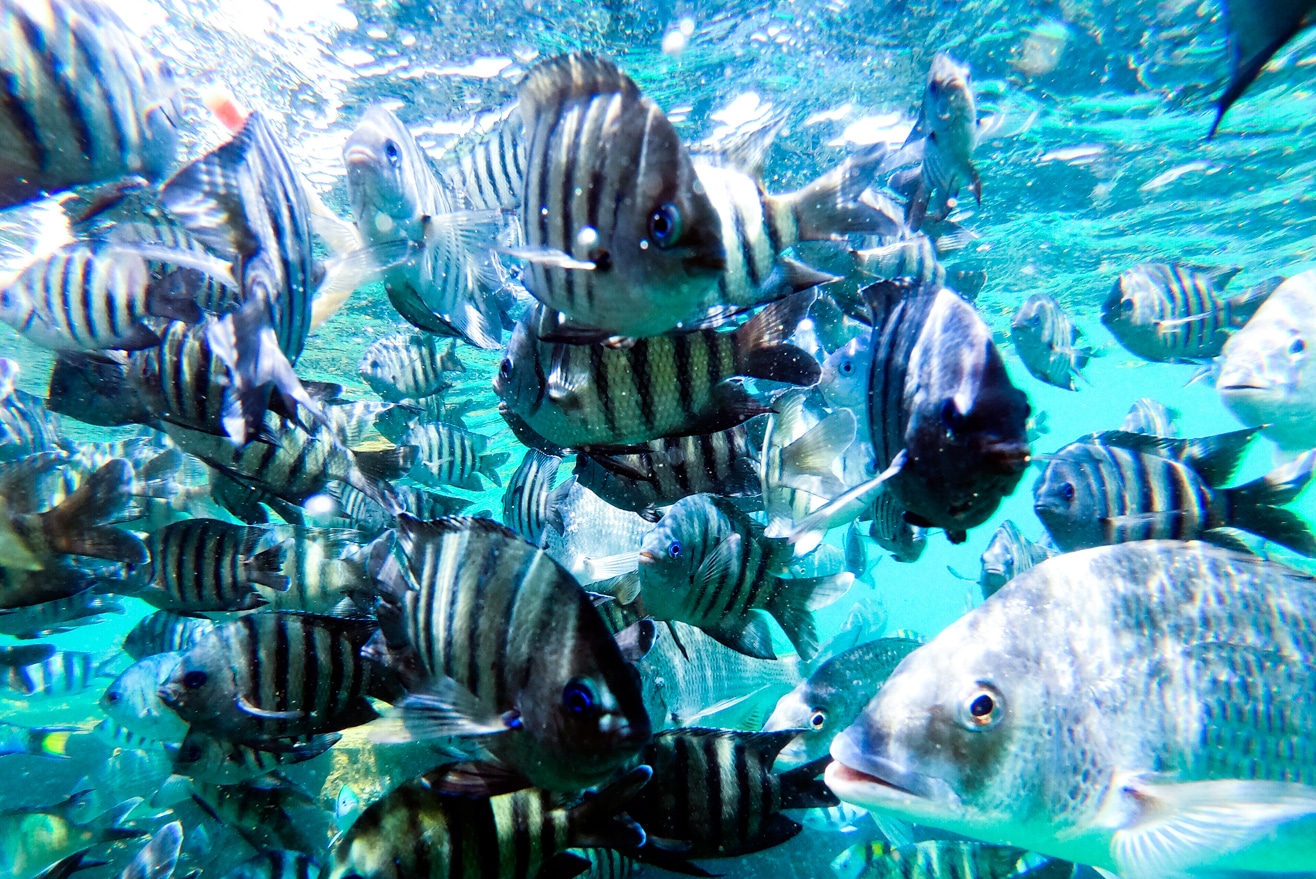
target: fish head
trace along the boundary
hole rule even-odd
[[[372,238],[395,231],[392,223],[410,220],[424,213],[420,202],[422,187],[420,174],[433,173],[417,164],[418,149],[411,134],[393,112],[377,104],[369,108],[346,142],[343,153],[349,199],[358,226]]]
[[[1097,517],[1101,499],[1096,496],[1092,480],[1084,471],[1089,467],[1096,467],[1095,463],[1086,464],[1081,445],[1076,443],[1063,449],[1050,459],[1043,474],[1034,485],[1034,510],[1057,546],[1065,550],[1098,545],[1104,542],[1100,523]]]
[[[543,401],[547,388],[547,378],[541,356],[543,347],[532,331],[530,321],[535,308],[530,308],[517,324],[508,342],[493,381],[493,388],[498,397],[507,404],[512,412],[521,416],[532,414]]]
[[[201,638],[196,645],[184,653],[177,666],[156,691],[159,699],[185,721],[190,724],[211,722],[237,712],[238,689],[235,678],[235,670],[225,667],[223,648],[218,636],[212,631]]]
[[[844,721],[838,721],[829,697],[836,694],[820,692],[820,688],[810,682],[806,682],[780,698],[772,713],[763,727],[763,732],[795,729],[801,732],[779,752],[777,763],[782,766],[797,766],[825,756],[830,742]]]
[[[961,532],[984,522],[1019,482],[1031,459],[1026,427],[1030,409],[1026,395],[1013,385],[987,328],[971,305],[949,290],[942,289],[910,357],[909,372],[918,383],[908,405],[910,414],[905,433],[906,461],[890,488],[906,512],[909,523]]]
[[[934,58],[929,70],[924,106],[932,131],[944,131],[952,128],[973,125],[976,120],[976,107],[973,94],[969,68],[944,52],[940,52]]]
[[[1121,333],[1154,332],[1156,325],[1167,315],[1163,314],[1163,304],[1168,294],[1163,288],[1164,281],[1154,267],[1139,266],[1121,273],[1114,283],[1101,308],[1101,323],[1119,338]]]
[[[650,610],[667,618],[677,613],[696,586],[697,574],[708,553],[713,520],[706,495],[695,495],[682,499],[670,507],[663,517],[644,537],[639,553],[639,577],[646,605]]]
[[[371,389],[375,393],[386,399],[394,399],[402,394],[388,360],[381,351],[367,349],[358,364],[358,375]]]
[[[869,375],[872,364],[872,333],[865,333],[852,339],[827,357],[822,366],[818,387],[829,407],[846,407],[861,412],[867,401]]]
[[[984,596],[992,595],[1016,575],[1016,549],[1022,538],[1013,522],[1006,520],[994,533],[987,547],[980,557],[980,577],[979,584]]]
[[[36,310],[35,302],[25,284],[15,282],[0,289],[0,321],[17,329],[23,327]]]
[[[1043,295],[1033,295],[1028,298],[1016,312],[1011,321],[1012,338],[1016,345],[1022,347],[1032,346],[1037,347],[1046,346],[1047,311],[1053,306],[1053,302]]]

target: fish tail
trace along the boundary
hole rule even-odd
[[[947,285],[967,301],[974,302],[985,285],[987,280],[987,275],[985,271],[964,269],[947,269]]]
[[[652,777],[652,769],[646,765],[639,765],[594,795],[586,799],[568,813],[568,826],[572,846],[609,848],[624,851],[638,849],[646,843],[645,831],[638,824],[621,814],[627,805]]]
[[[872,183],[887,153],[886,144],[875,144],[795,192],[787,195],[767,198],[772,207],[774,224],[780,229],[794,227],[800,240],[832,240],[851,233],[898,234],[902,225],[901,220],[860,199],[860,194]]]
[[[772,595],[768,601],[766,609],[776,620],[802,659],[811,661],[819,652],[819,642],[812,611],[836,601],[847,591],[854,581],[854,576],[847,571],[827,577],[791,579],[779,579]]]
[[[280,591],[286,591],[290,585],[290,579],[282,572],[292,540],[289,539],[249,556],[244,563],[244,574],[248,581]]]
[[[389,449],[370,451],[359,451],[353,452],[358,467],[365,476],[372,480],[392,480],[406,475],[416,464],[418,449],[413,445],[399,445]]]
[[[821,371],[818,362],[805,351],[784,341],[793,334],[815,298],[815,294],[806,291],[777,301],[767,306],[752,319],[734,332],[739,374],[748,377],[806,386],[816,383]]]
[[[1297,514],[1280,506],[1295,499],[1307,486],[1313,476],[1313,465],[1316,461],[1316,451],[1309,451],[1290,463],[1280,467],[1263,477],[1241,486],[1223,490],[1224,499],[1227,506],[1226,524],[1257,535],[1308,557],[1316,557],[1316,540],[1306,522]]]
[[[1229,323],[1232,327],[1241,328],[1280,285],[1287,279],[1283,276],[1272,276],[1228,299],[1229,313]]]
[[[102,524],[112,519],[122,511],[128,500],[128,491],[133,475],[131,465],[125,460],[116,458],[103,465],[72,494],[56,507],[40,515],[43,531],[51,548],[56,552],[135,564],[145,563],[149,557],[143,542],[126,530]]]
[[[67,745],[73,731],[68,728],[36,728],[29,731],[26,749],[29,755],[63,758],[68,758]]]
[[[781,809],[830,808],[839,805],[839,801],[819,776],[830,761],[830,757],[826,756],[780,774],[782,804]]]
[[[501,488],[504,484],[497,470],[498,467],[506,463],[510,457],[509,452],[483,454],[478,458],[477,471],[488,479],[496,486]]]

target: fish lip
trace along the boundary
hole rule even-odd
[[[168,687],[157,689],[157,697],[167,706],[173,708],[177,706],[178,701],[172,688]]]
[[[343,155],[344,165],[350,169],[354,165],[364,165],[373,163],[374,159],[374,155],[369,148],[362,146],[352,146],[345,149]]]
[[[831,749],[832,763],[826,768],[825,781],[835,792],[835,784],[844,787],[864,786],[870,793],[881,792],[876,795],[908,801],[937,802],[959,807],[960,799],[945,782],[904,768],[888,758],[866,753],[851,738],[852,730],[841,734],[833,741]]]
[[[1221,392],[1254,391],[1264,391],[1270,389],[1270,385],[1252,382],[1237,382],[1229,384],[1217,384],[1217,390]]]
[[[651,552],[643,549],[638,552],[638,557],[641,564],[649,563],[653,563],[657,561],[657,557]]]

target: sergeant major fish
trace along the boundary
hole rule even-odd
[[[535,449],[529,449],[509,482],[503,497],[503,523],[531,543],[539,544],[547,527],[561,534],[564,528],[563,507],[572,488],[573,480],[568,480],[556,488],[552,487],[560,464],[560,459],[543,453]]]
[[[387,336],[372,343],[363,354],[357,372],[374,392],[392,402],[425,397],[438,393],[447,387],[446,373],[466,371],[457,355],[454,340],[446,351],[441,351],[439,341],[434,335],[412,333]]]
[[[921,135],[922,157],[918,171],[895,185],[911,192],[905,220],[910,230],[919,231],[935,196],[932,218],[943,221],[953,209],[959,189],[967,184],[977,200],[981,202],[981,184],[978,173],[972,162],[972,154],[977,145],[980,126],[968,68],[944,52],[938,52],[930,65],[924,97],[918,120],[906,143],[906,147],[916,144]]]
[[[1016,576],[1023,573],[1043,561],[1059,553],[1046,541],[1033,542],[1024,537],[1016,525],[1008,518],[995,531],[980,558],[980,576],[978,582],[984,599],[990,597]]]
[[[1076,382],[1093,354],[1092,348],[1077,345],[1082,334],[1073,324],[1058,302],[1045,294],[1034,294],[1028,298],[1016,312],[1011,323],[1013,341],[1023,363],[1033,376],[1046,383],[1069,390],[1077,390]]]
[[[181,612],[232,611],[253,609],[267,603],[255,590],[257,584],[280,590],[287,590],[289,581],[281,571],[288,547],[277,540],[269,546],[268,533],[264,528],[236,525],[216,519],[191,519],[170,524],[154,532],[149,539],[150,563],[130,573],[131,586],[140,587],[131,593],[157,608]]]
[[[409,474],[412,479],[433,487],[449,485],[477,491],[484,488],[482,477],[496,486],[502,487],[502,479],[496,468],[506,462],[511,453],[488,451],[489,438],[443,423],[418,424],[401,437],[402,448],[414,448],[416,462]]]
[[[1137,400],[1132,404],[1129,411],[1121,425],[1120,430],[1132,433],[1139,433],[1167,437],[1178,437],[1177,421],[1180,415],[1179,411],[1156,400],[1144,397]]]

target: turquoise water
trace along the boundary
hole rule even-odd
[[[1146,363],[1125,351],[1100,323],[1100,307],[1118,273],[1144,261],[1242,267],[1230,290],[1316,267],[1310,137],[1316,102],[1309,75],[1315,38],[1310,31],[1283,48],[1211,141],[1205,139],[1228,68],[1222,11],[1216,2],[941,2],[621,3],[323,2],[128,0],[111,4],[150,49],[176,70],[182,107],[180,160],[193,159],[223,142],[228,133],[204,108],[201,94],[218,85],[269,119],[299,169],[336,214],[350,219],[341,148],[367,106],[382,101],[399,115],[438,164],[464,145],[477,122],[507,105],[529,66],[561,52],[584,49],[615,60],[666,113],[688,144],[775,117],[784,123],[767,153],[762,183],[773,194],[798,188],[861,147],[880,141],[899,147],[918,113],[927,66],[940,50],[968,65],[987,134],[973,155],[983,186],[981,205],[964,191],[952,220],[974,233],[969,245],[951,260],[986,272],[987,282],[975,305],[1001,347],[1011,378],[1048,422],[1032,448],[1037,461],[1082,435],[1117,428],[1134,400],[1151,396],[1179,410],[1181,436],[1207,436],[1239,428],[1209,380],[1191,382],[1195,366]],[[980,602],[978,559],[997,524],[1010,518],[1033,540],[1045,533],[1031,506],[1035,466],[989,520],[956,546],[936,531],[917,564],[880,560],[870,578],[816,616],[824,640],[838,631],[857,603],[890,634],[903,630],[929,639]],[[169,772],[159,751],[91,741],[107,676],[79,696],[38,700],[0,691],[0,720],[27,726],[70,725],[78,727],[69,761],[8,755],[1,760],[0,812],[50,804],[87,776],[104,808],[132,795],[150,799]],[[296,370],[301,379],[339,382],[350,399],[373,399],[356,366],[371,341],[407,328],[376,283],[370,283],[310,337]],[[355,729],[328,755],[287,771],[327,811],[347,782],[366,803],[437,763],[424,746],[374,747]],[[1054,295],[1097,351],[1075,393],[1049,386],[1028,374],[1009,340],[1012,312],[1033,293]],[[700,862],[725,876],[828,877],[827,863],[842,849],[877,833],[870,827],[845,835],[808,829],[779,848],[744,858]],[[501,354],[462,346],[466,369],[447,398],[473,401],[465,424],[512,458],[500,471],[508,479],[523,453],[499,416],[491,384]],[[41,640],[60,649],[105,654],[116,673],[130,662],[117,652],[124,635],[152,608],[129,596],[120,615]],[[173,805],[187,832],[203,824],[214,843],[203,852],[185,850],[183,865],[217,877],[249,852],[238,837],[186,802]],[[0,325],[0,355],[20,363],[19,388],[44,397],[53,355]],[[1263,475],[1279,458],[1269,441],[1256,441],[1231,485]],[[61,429],[73,441],[127,437],[131,431],[89,427],[65,416]],[[472,501],[469,511],[502,510],[502,491],[443,490]],[[107,847],[112,865],[79,875],[117,875],[138,844]],[[9,235],[2,256],[21,265],[29,239]],[[1292,508],[1316,521],[1316,500],[1305,495]],[[1270,546],[1266,550],[1299,566],[1306,562]],[[196,511],[223,516],[203,501]]]

